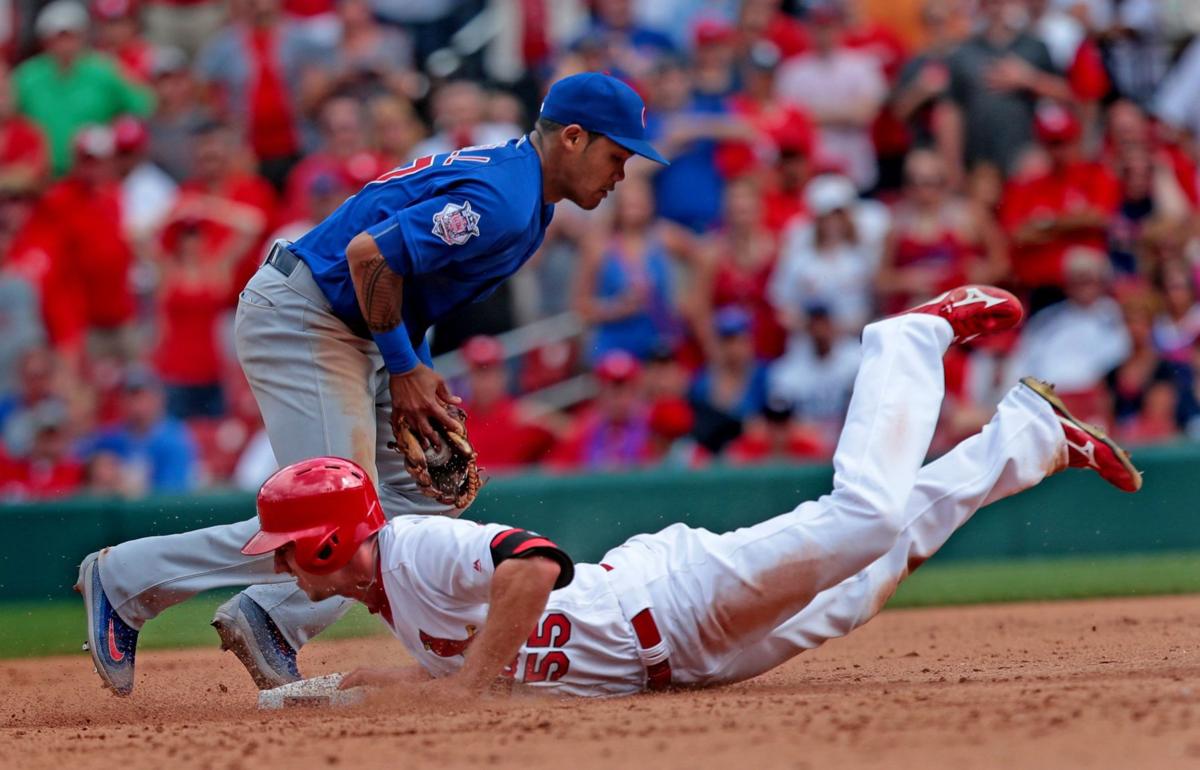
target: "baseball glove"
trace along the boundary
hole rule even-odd
[[[423,449],[418,435],[403,421],[394,441],[387,445],[402,454],[408,471],[423,494],[442,503],[461,510],[467,508],[474,500],[483,484],[476,461],[476,453],[465,434],[466,412],[451,405],[447,410],[465,427],[462,435],[449,431],[439,422],[432,421],[441,441],[440,449]]]

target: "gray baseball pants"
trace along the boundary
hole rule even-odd
[[[237,354],[258,403],[274,453],[281,466],[322,454],[352,459],[373,474],[386,515],[413,513],[455,515],[462,513],[423,496],[407,472],[401,455],[385,446],[391,438],[388,374],[375,344],[352,333],[335,314],[305,263],[299,261],[287,275],[270,263],[262,266],[240,294],[234,330]],[[126,542],[104,551],[98,563],[106,594],[120,617],[136,629],[165,609],[205,590],[233,586],[251,586],[245,592],[270,615],[295,650],[344,615],[352,602],[336,597],[317,603],[309,601],[290,576],[274,573],[272,555],[246,557],[239,549],[258,528],[257,517],[239,523]]]

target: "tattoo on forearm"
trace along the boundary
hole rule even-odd
[[[363,266],[362,271],[363,278],[360,295],[361,308],[369,329],[373,332],[387,332],[397,327],[401,321],[401,306],[402,278],[391,270],[383,256],[378,255]]]

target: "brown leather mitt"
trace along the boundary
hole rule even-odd
[[[441,441],[441,448],[423,449],[418,435],[405,423],[401,422],[401,429],[388,445],[404,456],[407,470],[423,494],[444,504],[452,506],[460,510],[465,509],[473,502],[483,484],[476,461],[476,452],[467,437],[465,428],[466,412],[451,405],[448,410],[464,427],[462,434],[449,431],[439,422],[432,421]]]

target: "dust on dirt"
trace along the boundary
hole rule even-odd
[[[1168,598],[888,611],[865,627],[751,682],[726,688],[605,700],[489,700],[447,713],[422,704],[375,705],[345,710],[256,711],[254,687],[233,657],[213,649],[139,653],[136,693],[121,700],[102,690],[86,656],[0,661],[0,766],[8,768],[250,768],[317,767],[556,768],[902,768],[1200,768],[1200,601],[1191,597]],[[383,637],[312,644],[301,656],[302,669],[310,676],[388,661],[407,662],[397,643]]]

